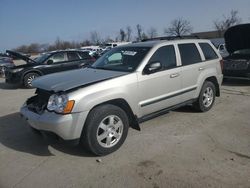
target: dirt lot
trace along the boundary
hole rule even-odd
[[[100,158],[91,156],[80,147],[70,147],[56,142],[46,141],[38,135],[33,134],[27,125],[19,116],[18,111],[25,99],[33,94],[34,90],[16,88],[4,84],[4,80],[0,78],[0,187],[21,187],[25,188],[34,187],[127,187],[165,187],[250,187],[250,82],[226,82],[222,88],[222,96],[216,100],[216,104],[212,110],[206,113],[195,113],[188,107],[180,109],[141,124],[142,131],[140,132],[130,129],[128,137],[125,143],[116,153]],[[102,161],[97,162],[98,158]]]

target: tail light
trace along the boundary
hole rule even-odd
[[[220,61],[221,70],[223,70],[224,66],[224,60],[222,58]]]

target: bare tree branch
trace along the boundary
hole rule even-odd
[[[96,32],[98,31],[92,31],[90,34],[91,42],[96,45],[100,44],[101,38],[100,40],[100,35]]]
[[[241,22],[241,18],[239,18],[238,13],[238,11],[236,10],[231,10],[230,15],[227,16],[223,15],[223,19],[222,20],[218,20],[220,19],[214,21],[213,24],[214,22],[214,28],[219,31],[219,36],[222,36],[223,32],[226,30],[230,27],[234,25],[236,25],[240,23]]]
[[[171,23],[170,27],[164,30],[166,31],[164,31],[167,35],[172,36],[178,36],[187,35],[191,33],[192,31],[192,25],[191,27],[190,22],[182,18],[178,18],[178,19],[173,20]]]
[[[148,30],[148,37],[152,39],[153,38],[157,37],[158,34],[156,28],[152,27]]]
[[[136,25],[137,33],[137,41],[141,41],[142,39],[142,26],[139,24]]]
[[[125,31],[122,29],[120,29],[120,39],[121,41],[125,41],[126,35]]]
[[[127,33],[127,42],[131,41],[132,28],[129,26],[126,27]]]

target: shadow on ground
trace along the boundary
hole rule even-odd
[[[29,127],[25,120],[21,118],[19,113],[14,113],[1,117],[0,118],[0,143],[8,148],[18,151],[40,156],[50,156],[54,155],[49,151],[48,147],[50,146],[59,151],[72,155],[87,157],[92,157],[92,155],[83,148],[79,146],[66,146],[63,142],[47,140],[40,135],[34,133]]]
[[[19,89],[22,87],[18,84],[9,84],[4,82],[0,82],[0,89],[11,90]]]

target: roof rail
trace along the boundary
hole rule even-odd
[[[195,35],[186,35],[184,36],[170,36],[158,37],[146,39],[143,39],[142,42],[150,41],[161,40],[171,40],[186,39],[199,39],[201,38]]]

